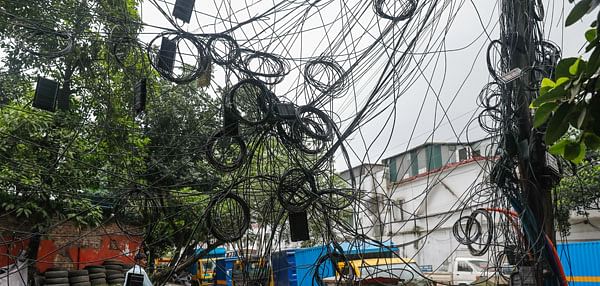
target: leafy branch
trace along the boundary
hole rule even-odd
[[[587,150],[600,149],[600,97],[598,93],[600,89],[600,54],[598,32],[598,21],[594,21],[585,35],[587,42],[586,53],[591,53],[586,61],[583,56],[566,58],[559,61],[555,69],[553,78],[543,78],[538,97],[532,102],[530,107],[535,110],[534,119],[534,127],[546,130],[544,138],[546,144],[550,146],[549,151],[553,154],[562,156],[570,161],[578,164],[582,162]],[[576,4],[566,19],[566,27],[580,20],[586,14],[596,9],[591,0],[582,0]]]

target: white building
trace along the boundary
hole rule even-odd
[[[383,202],[381,211],[383,224],[381,236],[382,240],[390,239],[400,246],[400,255],[406,257],[414,257],[420,265],[431,265],[435,268],[447,265],[453,255],[467,256],[468,249],[457,242],[452,233],[452,226],[462,216],[470,214],[479,205],[469,200],[472,191],[484,180],[484,171],[494,157],[492,140],[485,139],[468,144],[448,143],[428,143],[383,160],[384,164],[389,167],[387,187],[382,196]]]
[[[493,190],[478,192],[486,188],[487,174],[492,167],[495,160],[496,147],[491,137],[468,144],[452,143],[427,143],[383,160],[383,164],[366,164],[353,168],[353,173],[363,196],[354,207],[354,225],[365,233],[382,241],[392,240],[399,248],[400,256],[413,258],[421,265],[431,265],[433,269],[444,270],[455,256],[471,256],[466,246],[459,244],[453,234],[452,228],[461,216],[469,216],[472,211],[491,201],[494,194]],[[600,217],[596,214],[589,218],[589,223],[580,222],[572,226],[568,241],[600,239],[600,231],[593,227],[600,226]],[[350,172],[346,171],[339,175],[349,181]],[[573,222],[583,219],[574,217]]]

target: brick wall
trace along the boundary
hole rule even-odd
[[[56,220],[48,231],[42,234],[36,266],[41,273],[51,267],[60,267],[68,269],[80,269],[88,265],[100,265],[104,259],[119,259],[126,263],[132,263],[132,258],[138,250],[143,237],[128,235],[132,233],[139,233],[139,229],[130,226],[127,233],[123,232],[115,222],[109,222],[97,227],[82,227],[70,221],[64,222]],[[23,249],[27,250],[30,236],[31,226],[26,222],[7,216],[0,216],[0,268],[15,261],[11,258],[16,255]]]

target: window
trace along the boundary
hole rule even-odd
[[[382,211],[384,207],[384,196],[381,194],[377,194],[369,199],[369,221],[372,225],[374,234],[379,237],[383,235],[382,231],[383,231],[384,222],[382,221],[380,211]]]
[[[396,157],[389,160],[389,169],[390,181],[395,182],[399,181],[408,177],[409,175],[412,176],[409,171],[411,167],[411,158],[410,154],[400,156]]]
[[[471,158],[472,157],[481,157],[480,150],[472,150]]]
[[[456,158],[456,146],[448,146],[448,152],[449,156],[448,163],[455,163],[457,161]]]
[[[404,219],[404,212],[403,208],[404,200],[396,200],[393,205],[393,217],[394,221],[403,221]]]
[[[427,168],[427,166],[428,158],[427,153],[423,148],[417,151],[417,170],[418,168],[417,174],[421,174],[426,172]]]
[[[458,153],[459,157],[459,162],[462,161],[469,159],[469,149],[470,148],[467,147],[459,149]]]
[[[398,170],[398,178],[400,179],[404,179],[409,177],[410,175],[409,169],[411,168],[411,164],[410,157],[407,153],[407,155],[404,155],[397,160]]]
[[[389,167],[390,177],[390,181],[394,182],[398,181],[398,170],[396,166],[396,160],[397,159],[393,158],[391,159],[390,160]]]
[[[411,165],[410,172],[410,176],[414,176],[418,175],[419,171],[418,162],[418,157],[416,152],[414,151],[410,153],[410,167]]]
[[[457,271],[462,272],[472,272],[472,268],[465,262],[461,261],[459,261],[457,267]]]
[[[427,159],[427,171],[429,171],[437,169],[441,167],[442,166],[442,162],[441,145],[430,145],[426,147],[427,153],[426,151]]]
[[[354,210],[350,207],[348,208],[347,208],[342,212],[346,215],[343,216],[345,217],[346,221],[350,226],[355,227]]]

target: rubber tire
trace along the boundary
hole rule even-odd
[[[47,285],[54,284],[69,284],[69,278],[63,277],[65,278],[50,278],[45,280],[45,284]]]
[[[89,274],[88,270],[71,270],[67,272],[69,276],[70,277],[87,276]]]
[[[125,274],[123,273],[119,274],[115,274],[109,275],[107,276],[107,280],[123,279],[125,278]]]
[[[54,286],[70,286],[70,284],[66,283],[67,284],[63,283],[62,283],[60,284],[45,284],[43,285]]]
[[[123,274],[123,271],[121,270],[107,270],[105,273],[107,277],[113,275],[119,274]]]
[[[107,259],[103,261],[103,264],[122,264],[124,263],[120,260],[116,259]]]
[[[53,271],[69,271],[65,268],[61,267],[51,267],[47,269],[46,272]]]
[[[89,276],[85,275],[87,276],[77,276],[69,278],[69,282],[72,284],[76,283],[89,282],[90,280]]]
[[[88,270],[89,274],[98,273],[105,273],[106,271],[106,270],[104,266],[100,266],[94,265],[92,266],[86,266],[85,269]]]
[[[107,279],[101,278],[97,279],[94,279],[89,282],[93,285],[106,285],[108,284],[106,280]]]
[[[123,266],[121,265],[112,264],[111,264],[104,265],[105,269],[108,270],[117,270],[121,271],[123,270]]]
[[[105,279],[107,277],[106,273],[94,273],[89,275],[90,280],[98,279],[100,278]]]
[[[71,286],[91,286],[91,282],[82,282],[80,283],[74,283],[76,284],[71,283]]]
[[[48,279],[55,278],[67,278],[68,276],[68,271],[47,271],[44,273],[44,277]]]

